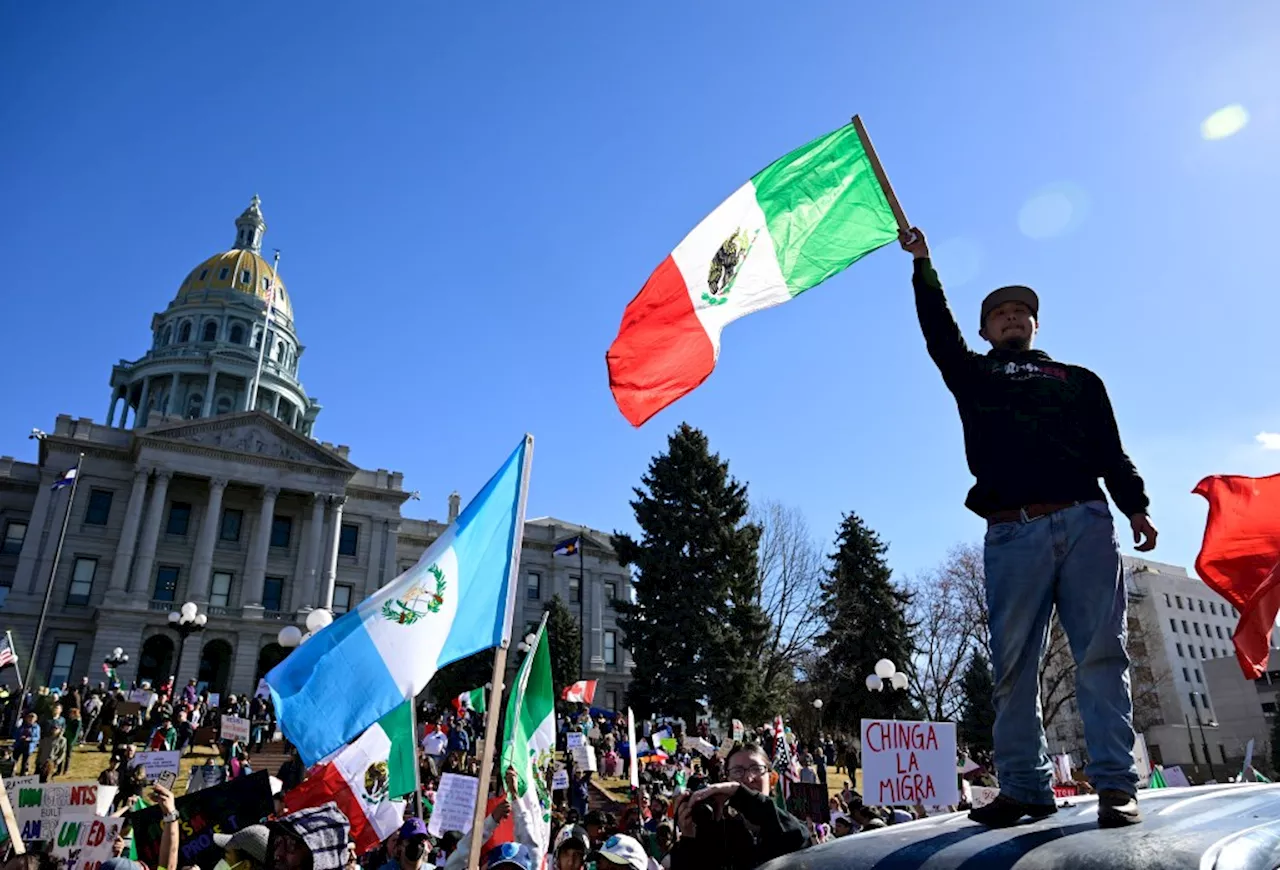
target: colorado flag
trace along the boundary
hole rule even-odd
[[[497,473],[412,568],[301,645],[266,676],[283,733],[298,749],[302,760],[308,767],[351,741],[394,708],[419,694],[440,667],[497,644],[510,636],[516,562],[522,534],[533,439],[527,435]]]

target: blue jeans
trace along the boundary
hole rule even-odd
[[[1077,505],[1034,520],[991,525],[985,537],[985,579],[990,628],[996,719],[993,733],[997,773],[1002,794],[1026,803],[1052,803],[1052,770],[1041,718],[1039,666],[1048,646],[1050,619],[1055,606],[1076,664],[1076,698],[1084,726],[1089,759],[1085,772],[1096,788],[1136,792],[1137,775],[1132,753],[1134,738],[1126,637],[1126,595],[1112,517],[1105,501]]]

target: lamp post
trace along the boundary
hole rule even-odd
[[[278,632],[277,641],[282,647],[292,650],[334,622],[333,614],[325,608],[318,608],[309,612],[306,619],[307,632],[302,632],[297,626],[291,625],[285,626]]]
[[[1204,730],[1204,724],[1199,712],[1199,706],[1195,707],[1197,721],[1202,741],[1202,748],[1209,767],[1210,775],[1211,779],[1216,780],[1216,773],[1213,760],[1209,750]]]
[[[821,698],[817,698],[811,703],[817,712],[818,718],[818,737],[822,736],[823,727],[822,712],[824,704],[823,700]]]
[[[868,691],[882,691],[886,687],[899,690],[906,690],[908,683],[907,674],[897,671],[894,663],[887,659],[881,659],[876,662],[873,674],[867,676],[865,682]]]
[[[117,670],[129,661],[129,657],[120,647],[116,647],[103,660],[104,665],[108,670],[108,674],[111,683],[110,688],[116,688],[119,684],[119,678]]]
[[[198,612],[197,604],[188,601],[182,605],[180,609],[169,613],[168,618],[169,627],[179,635],[180,639],[178,654],[178,665],[174,671],[179,671],[182,658],[185,652],[185,646],[188,636],[204,631],[207,621],[207,615]],[[174,690],[176,691],[177,673],[174,677]]]

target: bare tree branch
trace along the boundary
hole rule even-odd
[[[982,644],[989,656],[989,631],[987,623],[981,552],[972,546],[957,546],[951,550],[946,560],[934,570],[916,578],[910,585],[913,596],[909,617],[915,633],[915,654],[908,686],[915,701],[933,721],[946,721],[958,718],[962,703],[962,676],[974,643]]]

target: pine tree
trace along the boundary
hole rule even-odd
[[[434,703],[439,708],[446,708],[452,700],[462,693],[487,685],[491,682],[494,659],[494,649],[484,650],[440,668],[432,678],[428,688]]]
[[[991,764],[993,749],[993,730],[995,719],[995,711],[993,699],[994,683],[991,668],[984,652],[980,649],[974,649],[962,678],[962,701],[960,718],[958,724],[958,739],[974,760],[986,765]]]
[[[761,703],[760,651],[767,633],[767,618],[756,603],[758,527],[747,522],[746,486],[729,475],[728,464],[710,452],[706,435],[684,423],[669,437],[667,451],[653,458],[631,505],[642,534],[638,542],[626,534],[614,534],[613,545],[621,564],[633,568],[634,601],[618,601],[619,625],[635,663],[628,700],[639,717],[660,713],[695,721],[703,698],[720,717],[759,721],[766,715]]]
[[[582,633],[576,617],[557,593],[543,608],[548,613],[547,628],[551,659],[553,683],[556,697],[559,698],[564,688],[580,679],[581,667]]]
[[[855,513],[844,516],[836,535],[837,551],[830,555],[827,576],[822,585],[822,606],[827,626],[816,642],[818,653],[815,678],[826,698],[824,717],[828,726],[859,734],[861,718],[905,718],[914,707],[907,691],[886,687],[880,691],[870,691],[865,684],[880,659],[890,659],[899,670],[909,667],[912,649],[910,626],[905,614],[911,597],[892,583],[891,571],[886,560],[887,546]]]

